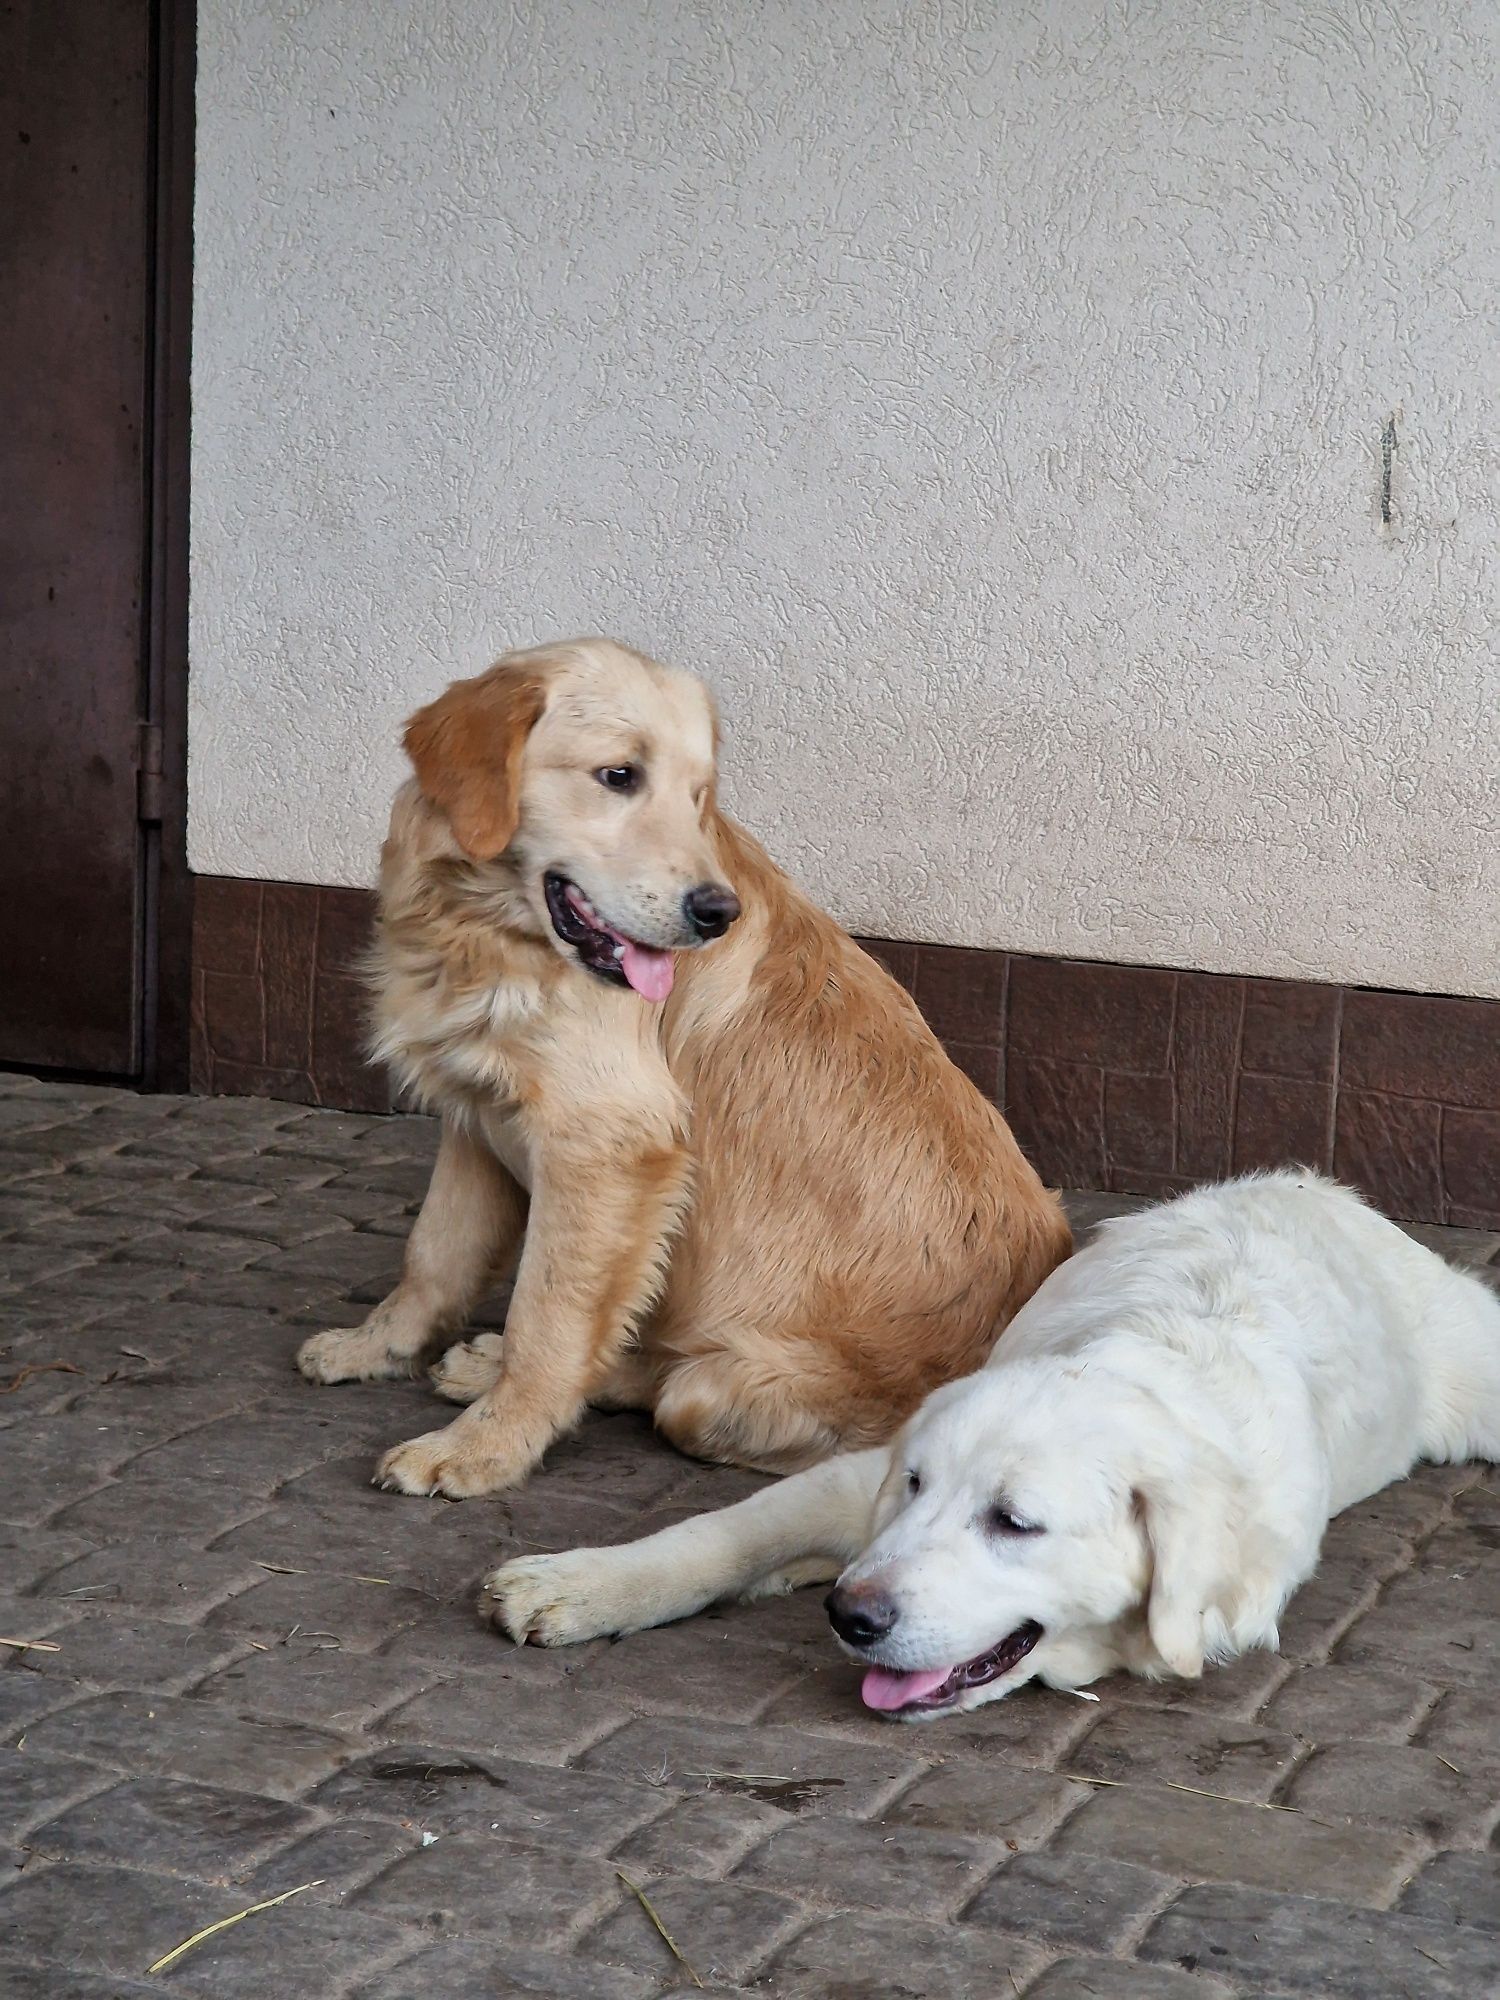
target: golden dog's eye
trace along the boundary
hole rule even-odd
[[[641,768],[633,763],[597,769],[594,775],[597,780],[608,789],[627,793],[638,789],[642,776]]]
[[[992,1533],[1010,1536],[1023,1536],[1034,1535],[1044,1532],[1041,1524],[1028,1521],[1012,1513],[1005,1507],[997,1505],[990,1509],[986,1517],[986,1525]]]

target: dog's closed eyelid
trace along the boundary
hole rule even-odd
[[[994,1534],[1013,1537],[1035,1536],[1046,1532],[1044,1525],[1016,1513],[1004,1502],[997,1502],[987,1509],[983,1517],[983,1524],[988,1531]]]

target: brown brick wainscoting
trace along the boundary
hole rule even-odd
[[[1337,1173],[1401,1218],[1500,1230],[1500,1000],[1431,996],[870,940],[867,946],[912,993],[957,1062],[1007,1112],[1022,1146],[1052,1184],[1156,1195],[1239,1170],[1294,1161]],[[196,882],[193,984],[193,1086],[207,1092],[258,1094],[358,1110],[389,1109],[389,1086],[360,1059],[364,998],[353,966],[368,934],[372,899],[363,891],[204,877]]]
[[[387,1078],[363,1061],[366,997],[356,964],[370,937],[374,897],[367,891],[198,876],[194,887],[191,1077],[193,1089],[204,1093],[264,1096],[342,1109],[388,1112],[393,1102]]]

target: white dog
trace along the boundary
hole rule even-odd
[[[826,1606],[844,1649],[867,1667],[862,1693],[868,1706],[909,1719],[976,1707],[1033,1679],[1073,1690],[1115,1670],[1190,1676],[1251,1646],[1276,1646],[1278,1614],[1315,1566],[1328,1518],[1408,1472],[1418,1459],[1500,1458],[1500,1300],[1372,1212],[1352,1193],[1304,1172],[1280,1172],[1208,1188],[1103,1226],[1094,1242],[1055,1272],[1020,1312],[981,1372],[936,1390],[891,1447],[834,1458],[734,1506],[623,1546],[510,1561],[486,1580],[481,1608],[515,1638],[551,1645],[637,1630],[683,1616],[731,1593],[758,1595],[843,1573]]]

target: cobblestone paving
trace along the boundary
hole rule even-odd
[[[754,1481],[677,1458],[635,1418],[591,1419],[521,1495],[454,1506],[377,1494],[367,1482],[376,1450],[441,1415],[421,1385],[314,1390],[293,1373],[292,1352],[310,1326],[354,1322],[391,1280],[434,1147],[429,1123],[320,1113],[260,1101],[153,1099],[4,1077],[0,1100],[0,1990],[17,2000],[106,2000],[153,1993],[397,2000],[534,1995],[600,2000],[750,1989],[794,2000],[1025,1994],[1028,2000],[1214,2000],[1221,1995],[1493,1996],[1500,1982],[1500,1479],[1480,1468],[1428,1469],[1336,1523],[1321,1572],[1289,1609],[1282,1656],[1257,1655],[1183,1690],[1112,1680],[1096,1704],[1034,1690],[968,1718],[912,1730],[864,1715],[811,1592],[629,1640],[557,1653],[507,1647],[472,1616],[476,1578],[500,1554],[624,1536],[741,1495]],[[1428,1241],[1499,1273],[1500,1238],[1428,1231]],[[203,1928],[293,1889],[300,1894],[213,1934],[155,1976],[152,1963]],[[1126,1204],[1078,1197],[1081,1222]]]

